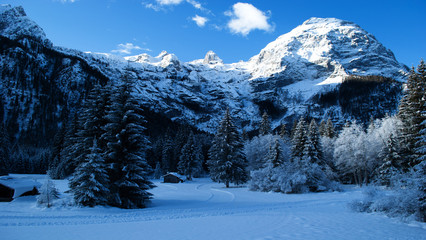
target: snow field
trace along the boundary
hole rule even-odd
[[[380,214],[369,214],[352,212],[346,205],[353,200],[362,198],[362,189],[348,186],[345,192],[337,192],[298,194],[288,194],[253,192],[244,187],[226,189],[223,184],[214,183],[209,179],[194,179],[194,181],[181,184],[170,184],[154,182],[158,187],[151,191],[155,196],[148,208],[129,210],[108,207],[80,208],[60,205],[61,201],[66,203],[71,197],[65,193],[55,207],[48,209],[36,207],[34,197],[24,197],[9,203],[0,203],[0,239],[141,239],[338,239],[426,239],[426,223],[405,223],[397,219],[391,219]],[[67,190],[67,180],[54,181],[61,193]]]

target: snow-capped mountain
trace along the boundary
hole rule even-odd
[[[357,118],[349,113],[344,113],[336,100],[332,105],[323,106],[318,101],[319,96],[338,90],[338,85],[347,75],[378,75],[404,82],[407,72],[407,67],[397,62],[392,52],[387,49],[370,34],[355,24],[332,18],[311,18],[290,32],[281,36],[269,44],[247,62],[226,64],[211,50],[203,58],[189,62],[181,62],[178,57],[165,51],[155,57],[144,54],[124,58],[102,53],[89,53],[53,46],[39,26],[27,17],[22,7],[12,7],[8,5],[1,5],[0,10],[0,81],[0,90],[3,96],[0,108],[2,120],[13,128],[16,133],[24,131],[30,132],[47,127],[53,132],[56,127],[49,127],[47,123],[60,123],[66,113],[79,105],[94,84],[112,81],[119,81],[125,71],[130,71],[133,77],[138,80],[135,94],[139,94],[145,107],[150,110],[161,114],[172,120],[190,124],[202,130],[213,132],[225,109],[229,107],[240,125],[247,130],[256,129],[262,112],[267,110],[272,117],[273,127],[288,121],[295,116],[308,113],[316,118],[332,117],[337,121],[348,117]],[[386,113],[396,109],[384,109]]]

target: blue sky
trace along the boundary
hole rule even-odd
[[[246,60],[255,55],[270,42],[301,24],[311,17],[333,17],[354,22],[372,34],[388,48],[394,52],[397,60],[409,66],[417,66],[421,58],[426,58],[426,0],[389,0],[385,1],[367,0],[350,1],[338,0],[306,0],[302,1],[288,0],[248,0],[244,1],[222,0],[2,0],[14,6],[19,5],[23,6],[28,16],[42,27],[51,41],[56,45],[86,51],[112,53],[123,56],[144,53],[156,56],[163,50],[176,54],[181,61],[188,61],[203,58],[207,51],[212,50],[227,63]]]

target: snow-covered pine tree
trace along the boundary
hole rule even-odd
[[[75,202],[79,205],[93,207],[97,205],[106,205],[109,194],[110,193],[108,189],[109,185],[109,181],[107,173],[107,167],[104,159],[100,150],[97,145],[97,141],[95,137],[92,145],[90,154],[88,154],[83,162],[78,166],[73,174],[73,176],[69,183],[71,191],[74,193],[74,198]]]
[[[117,206],[123,208],[140,208],[145,207],[147,202],[153,195],[147,191],[155,186],[147,179],[152,170],[145,158],[146,149],[150,146],[147,138],[144,134],[145,127],[144,126],[145,122],[142,110],[137,99],[131,94],[133,86],[129,76],[125,74],[124,83],[114,88],[116,89],[112,95],[110,101],[112,103],[108,110],[106,118],[108,122],[105,127],[106,133],[104,138],[107,143],[108,150],[106,159],[110,166],[109,173],[111,198],[109,200],[109,205]]]
[[[294,131],[292,135],[292,161],[296,162],[300,161],[303,156],[304,147],[307,140],[307,128],[306,123],[303,117],[301,117],[297,123],[294,129]]]
[[[288,137],[288,133],[286,128],[286,124],[282,123],[281,125],[279,134],[281,138],[286,138]]]
[[[320,136],[325,136],[326,122],[323,120],[322,119],[319,126],[319,130]]]
[[[230,182],[238,185],[247,182],[248,178],[247,167],[247,161],[243,153],[243,145],[238,132],[234,124],[233,124],[229,109],[227,109],[223,118],[220,123],[219,127],[209,151],[209,159],[208,163],[212,180],[219,182],[224,182],[228,189]]]
[[[37,204],[41,206],[45,206],[45,207],[49,208],[54,205],[53,204],[54,200],[58,199],[59,197],[59,193],[55,186],[54,182],[49,178],[49,173],[47,177],[47,178],[43,184],[40,189],[40,193],[37,197]]]
[[[259,134],[261,135],[265,135],[270,134],[272,130],[271,131],[271,126],[269,118],[269,116],[265,111],[262,116],[262,119],[260,123]]]
[[[93,88],[88,95],[83,104],[83,106],[79,114],[75,116],[67,130],[65,136],[63,152],[61,155],[62,159],[56,171],[57,177],[62,178],[66,177],[74,172],[75,168],[82,162],[84,161],[86,156],[90,153],[90,149],[95,138],[98,139],[98,146],[104,153],[106,146],[102,136],[104,133],[105,120],[107,105],[110,104],[109,99],[111,86],[103,87],[97,84]]]
[[[178,169],[179,173],[186,176],[187,180],[191,181],[193,176],[197,176],[201,172],[202,168],[202,161],[203,155],[202,157],[201,147],[195,137],[192,131],[191,131],[186,144],[183,147],[180,156],[180,160],[178,164]]]
[[[324,136],[329,137],[327,138],[332,138],[336,137],[336,134],[335,129],[333,123],[330,118],[329,118],[326,123],[325,126],[324,132]]]
[[[265,162],[269,165],[274,168],[281,166],[284,162],[284,157],[283,152],[281,148],[280,143],[278,138],[275,138],[275,139],[274,143],[270,147],[269,153]]]
[[[406,85],[407,89],[400,103],[398,115],[403,123],[402,136],[400,144],[401,146],[400,156],[408,160],[404,166],[404,171],[408,172],[410,168],[418,164],[419,163],[417,154],[418,153],[414,150],[418,148],[417,143],[420,136],[421,126],[422,122],[426,120],[426,117],[422,113],[425,108],[426,98],[424,97],[426,89],[426,76],[425,69],[426,67],[424,61],[422,60],[417,68],[418,72],[416,72],[414,68],[412,68]]]
[[[400,173],[401,166],[400,165],[401,157],[399,156],[399,152],[395,134],[391,134],[391,135],[387,140],[382,149],[378,158],[382,159],[382,164],[378,167],[377,172],[377,178],[380,183],[384,185],[389,186],[391,182],[391,178],[396,175]]]

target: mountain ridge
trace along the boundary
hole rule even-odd
[[[22,128],[37,129],[37,115],[26,114],[35,110],[13,110],[12,102],[22,98],[21,106],[25,106],[26,102],[33,102],[34,107],[40,105],[41,98],[32,98],[35,87],[41,83],[50,85],[63,97],[53,104],[47,102],[55,115],[64,115],[80,104],[93,84],[119,80],[127,70],[136,81],[136,92],[142,100],[141,104],[149,110],[163,114],[171,120],[188,124],[206,132],[214,132],[218,121],[226,108],[232,108],[237,124],[247,131],[256,130],[262,112],[266,111],[271,115],[273,127],[290,122],[296,117],[309,113],[316,118],[332,118],[337,122],[356,117],[343,113],[337,102],[331,107],[322,107],[314,100],[316,96],[335,90],[345,77],[352,75],[378,75],[395,79],[402,82],[406,79],[408,69],[404,65],[397,62],[392,52],[379,43],[373,36],[353,23],[333,18],[311,18],[290,32],[279,37],[246,62],[226,64],[213,52],[208,52],[203,59],[183,63],[173,54],[164,51],[155,57],[144,54],[124,58],[104,53],[84,53],[80,51],[55,46],[46,38],[42,28],[27,17],[23,8],[1,5],[0,10],[0,33],[3,42],[9,41],[23,44],[26,48],[15,45],[3,45],[1,54],[3,59],[0,63],[3,77],[0,89],[3,93],[3,122],[10,123],[14,121],[11,116],[21,116],[18,122],[33,121],[35,125],[31,127],[23,124],[14,128],[19,132]],[[384,112],[391,112],[395,109],[385,109]],[[26,88],[19,90],[23,82]],[[13,32],[16,27],[19,31]]]

